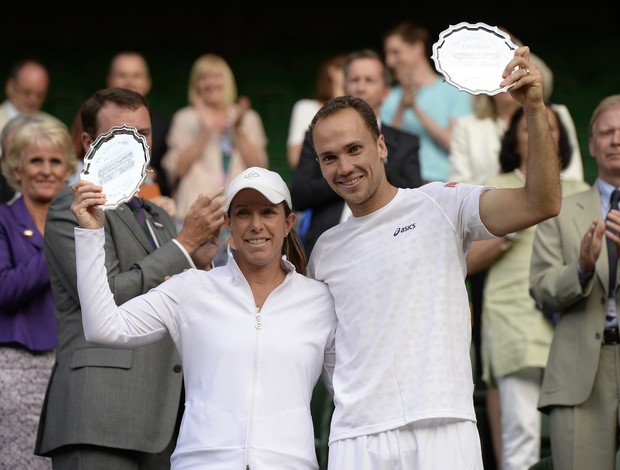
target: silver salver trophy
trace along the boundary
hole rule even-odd
[[[453,25],[441,33],[438,40],[433,46],[432,58],[438,71],[443,75],[446,81],[461,90],[473,94],[481,94],[494,95],[506,91],[508,87],[499,87],[503,79],[502,74],[505,67],[513,58],[517,46],[511,40],[508,34],[498,29],[481,22],[473,24],[461,21],[458,25]]]
[[[93,143],[84,158],[84,167],[79,178],[103,186],[103,192],[106,196],[106,205],[99,208],[105,209],[116,209],[121,203],[130,201],[138,193],[145,178],[150,159],[149,148],[145,138],[133,127],[124,125],[119,127],[113,127],[109,132],[99,135]]]

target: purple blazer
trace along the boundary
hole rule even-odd
[[[0,345],[17,342],[32,351],[49,351],[57,347],[57,327],[48,269],[43,250],[43,239],[25,205],[23,198],[19,197],[12,204],[0,204]]]

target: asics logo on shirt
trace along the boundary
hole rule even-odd
[[[407,226],[401,227],[396,228],[396,229],[393,236],[396,236],[402,233],[406,232],[415,228],[415,223],[413,223]]]

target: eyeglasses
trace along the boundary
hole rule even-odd
[[[36,98],[39,100],[44,100],[46,96],[46,90],[38,90],[25,88],[20,86],[17,80],[13,80],[13,85],[16,92],[21,95],[27,98]]]

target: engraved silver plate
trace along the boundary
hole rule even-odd
[[[513,43],[507,33],[481,22],[473,24],[462,22],[451,26],[440,34],[439,39],[433,46],[432,58],[438,71],[443,75],[446,81],[461,90],[473,94],[483,94],[494,95],[505,91],[509,88],[499,86],[503,79],[502,74],[506,66],[514,56],[514,52],[518,46]]]
[[[106,196],[106,203],[101,209],[116,209],[121,203],[129,201],[139,190],[145,178],[150,158],[148,145],[145,138],[133,127],[124,125],[120,127],[113,127],[109,132],[99,135],[84,157],[84,167],[79,178],[103,186],[103,192]]]

